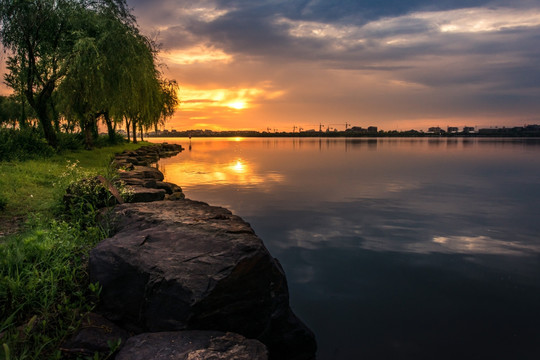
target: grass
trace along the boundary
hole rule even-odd
[[[68,167],[77,162],[79,168],[89,173],[105,172],[113,154],[126,149],[131,150],[148,143],[141,142],[137,144],[130,143],[95,149],[91,151],[81,150],[68,152],[43,159],[7,162],[0,162],[0,203],[4,199],[4,211],[0,213],[0,219],[11,219],[17,217],[25,216],[30,213],[39,213],[43,215],[51,215],[56,211],[59,204],[58,200],[65,190],[65,182],[61,182]],[[3,228],[0,227],[0,234]]]
[[[0,345],[0,360],[47,359],[61,359],[63,355],[59,349],[61,344],[78,326],[81,316],[92,309],[99,294],[99,284],[90,284],[86,272],[86,263],[89,250],[106,235],[106,231],[97,224],[91,207],[74,208],[74,213],[66,214],[61,200],[67,186],[77,180],[97,174],[110,175],[110,162],[112,155],[125,149],[133,149],[146,143],[118,145],[89,151],[68,152],[45,159],[0,163],[0,211],[5,229],[0,228],[0,232],[11,233],[9,227],[18,219],[25,223],[19,227],[17,232],[0,238]]]

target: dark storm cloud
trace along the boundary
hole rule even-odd
[[[343,109],[350,104],[352,113],[359,110],[352,93],[360,93],[373,100],[363,108],[381,106],[385,111],[393,107],[413,112],[412,106],[424,106],[433,114],[439,105],[441,112],[453,113],[459,107],[478,113],[495,100],[499,109],[507,103],[513,112],[517,103],[528,114],[539,110],[535,97],[540,97],[540,49],[540,4],[536,1],[471,1],[459,0],[427,1],[423,0],[347,1],[314,0],[308,1],[250,1],[206,0],[197,2],[164,0],[150,2],[133,0],[129,3],[134,7],[142,27],[158,29],[165,50],[186,50],[200,43],[209,48],[221,50],[232,57],[232,63],[222,66],[193,65],[190,70],[210,83],[211,76],[229,86],[233,81],[257,83],[266,80],[273,81],[277,87],[286,90],[291,101],[308,104],[310,97],[318,102],[325,97],[324,90],[313,90],[315,77],[333,85],[333,106],[338,109],[339,95],[343,98]],[[370,87],[377,87],[384,96],[372,95],[362,86],[366,81]],[[348,72],[350,76],[335,77],[333,71]],[[196,76],[184,75],[194,81]],[[386,100],[393,106],[384,106]]]

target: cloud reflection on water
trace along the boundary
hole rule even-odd
[[[525,245],[510,241],[497,240],[486,236],[478,236],[474,237],[466,236],[439,236],[432,239],[432,244],[438,247],[430,250],[429,252],[442,252],[466,254],[481,254],[504,255],[533,255],[540,252],[540,247],[532,244],[530,245]]]
[[[390,242],[388,238],[367,236],[363,235],[361,230],[357,229],[352,225],[342,230],[332,229],[317,229],[313,231],[302,229],[293,229],[288,232],[286,240],[279,243],[281,250],[295,247],[307,250],[322,250],[326,248],[338,248],[342,249],[354,247],[361,249],[382,252],[394,252],[424,254],[440,253],[448,254],[489,255],[534,256],[540,254],[540,247],[534,244],[526,245],[516,242],[500,240],[485,235],[473,236],[450,235],[433,237],[431,241],[420,239],[414,242],[394,240]]]

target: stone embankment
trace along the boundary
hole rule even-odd
[[[123,339],[123,346],[115,359],[314,359],[316,348],[315,336],[294,314],[290,308],[286,277],[277,259],[273,258],[249,224],[226,209],[186,199],[177,185],[163,182],[163,173],[147,165],[168,153],[170,145],[162,144],[119,155],[115,161],[121,169],[121,178],[135,190],[131,202],[116,206],[112,211],[113,236],[102,241],[90,254],[89,265],[90,282],[99,282],[102,287],[99,310],[93,321],[101,328],[116,329],[99,335],[87,333],[95,326],[85,326],[82,330],[68,347],[83,347],[80,340],[109,334],[109,340]],[[100,322],[111,322],[106,327]]]

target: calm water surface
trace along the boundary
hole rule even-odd
[[[280,260],[287,274],[293,309],[316,334],[319,346],[318,359],[540,359],[540,140],[536,139],[252,139],[152,139],[151,140],[177,142],[189,149],[175,157],[161,160],[159,165],[167,180],[181,185],[187,197],[227,207],[250,223],[274,256]]]

